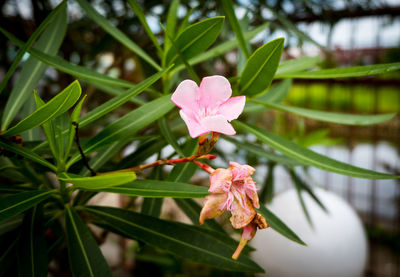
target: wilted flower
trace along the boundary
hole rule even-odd
[[[245,105],[245,96],[239,96],[230,98],[232,94],[230,83],[225,77],[216,75],[203,78],[199,88],[193,80],[185,80],[180,83],[170,99],[176,105],[181,108],[180,113],[188,128],[191,137],[195,138],[201,135],[211,132],[216,132],[228,135],[234,135],[236,132],[229,122],[237,118],[242,112]]]
[[[207,196],[202,210],[200,216],[200,224],[204,224],[204,220],[222,215],[226,210],[230,211],[232,215],[230,219],[232,226],[236,229],[244,228],[241,241],[233,257],[237,259],[241,251],[245,245],[254,235],[257,229],[267,228],[268,226],[263,216],[257,213],[254,208],[259,208],[259,201],[255,184],[251,176],[255,172],[254,168],[248,165],[241,165],[235,162],[230,162],[230,167],[227,169],[216,169],[210,176],[210,186],[209,191],[211,194]]]

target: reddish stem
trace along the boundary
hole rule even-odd
[[[214,169],[210,166],[206,164],[200,162],[196,160],[192,161],[196,164],[202,169],[210,174],[211,174],[216,170]]]
[[[139,172],[145,169],[152,167],[163,165],[174,165],[179,163],[190,162],[195,160],[196,159],[206,159],[211,160],[217,158],[217,155],[207,154],[208,155],[196,156],[186,157],[182,158],[165,160],[158,160],[152,163],[144,165],[140,165],[129,169],[127,170]]]

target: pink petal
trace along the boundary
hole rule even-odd
[[[197,85],[194,81],[190,80],[183,80],[178,86],[171,98],[171,101],[176,105],[182,109],[187,110],[197,110],[198,106],[196,100],[196,96],[198,92],[199,89]]]
[[[224,193],[229,191],[232,184],[231,180],[232,178],[231,170],[219,168],[214,171],[210,176],[210,187],[208,191],[211,193]]]
[[[208,130],[220,133],[227,135],[232,135],[236,134],[236,132],[230,123],[228,123],[225,117],[221,115],[216,115],[214,116],[210,116],[206,117],[201,120],[201,125]]]
[[[206,108],[210,108],[217,107],[224,102],[229,99],[232,94],[231,86],[229,82],[226,78],[222,76],[215,75],[203,78],[199,89],[198,100],[201,105]]]
[[[195,118],[193,118],[193,114],[191,112],[188,116],[184,111],[185,110],[180,110],[180,115],[185,122],[188,128],[190,136],[193,138],[195,138],[201,135],[206,134],[210,132],[211,131],[206,129],[201,125],[199,124]]]
[[[239,116],[242,112],[244,108],[246,99],[245,96],[236,96],[238,97],[233,97],[229,99],[225,102],[220,105],[219,108],[219,114],[222,114],[226,119],[230,121],[238,118]]]

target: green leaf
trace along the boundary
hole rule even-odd
[[[56,117],[65,112],[74,105],[79,98],[81,93],[81,88],[78,82],[75,81],[53,98],[47,103],[39,108],[37,110],[14,126],[6,131],[3,135],[8,136],[16,135],[21,133],[27,130],[35,127],[40,125],[49,120]]]
[[[63,1],[54,9],[53,10],[43,21],[30,37],[23,47],[19,50],[10,67],[0,84],[0,95],[3,90],[6,85],[6,84],[14,72],[18,65],[22,59],[26,51],[31,47],[34,42],[45,29],[53,20],[56,16],[61,10],[65,10],[66,1]]]
[[[136,132],[150,124],[164,115],[171,110],[174,106],[170,99],[170,94],[152,101],[136,109],[117,120],[108,126],[84,145],[83,150],[85,154],[88,154],[98,150],[112,143],[130,136],[134,135]],[[82,157],[78,153],[70,159],[67,165],[67,168]]]
[[[292,83],[291,79],[287,79],[276,85],[274,86],[270,89],[264,94],[254,99],[256,101],[267,103],[274,103],[278,104],[283,101],[284,98],[286,97],[290,90]],[[265,111],[268,109],[263,105],[259,105],[251,102],[252,100],[251,98],[250,100],[246,102],[246,106],[245,107],[244,112],[260,112]]]
[[[262,214],[265,218],[270,227],[282,235],[293,241],[302,245],[306,245],[287,225],[280,220],[277,216],[264,206],[264,204],[260,203],[260,207],[257,211]]]
[[[277,163],[273,162],[268,162],[267,167],[267,175],[264,182],[262,189],[259,195],[260,201],[266,203],[271,203],[272,200],[274,195],[274,183],[275,179],[274,174],[274,169]]]
[[[166,28],[167,32],[170,37],[175,38],[176,25],[177,21],[177,14],[180,2],[180,0],[173,0],[170,5],[168,11],[166,23]],[[171,47],[171,43],[168,39],[164,39],[164,51],[166,52]]]
[[[123,94],[124,94],[128,91],[124,89],[114,86],[110,87],[112,86],[105,85],[98,82],[96,82],[85,80],[86,83],[98,89],[103,92],[116,96]],[[138,97],[134,97],[129,100],[131,102],[140,105],[142,105],[146,103],[145,101]]]
[[[71,114],[69,125],[68,140],[66,144],[65,152],[64,157],[64,161],[66,161],[69,155],[74,142],[74,139],[76,131],[75,125],[72,123],[77,123],[79,120],[80,115],[83,103],[86,99],[86,95],[85,94],[75,107],[72,113]]]
[[[208,195],[208,190],[206,187],[198,186],[180,182],[172,182],[157,180],[151,180],[148,179],[144,180],[137,180],[133,182],[127,184],[110,187],[102,188],[92,188],[97,191],[123,194],[131,196],[139,196],[157,198],[169,197],[178,198],[202,198]]]
[[[86,126],[99,118],[100,118],[114,110],[127,102],[131,99],[139,94],[149,87],[162,77],[169,69],[169,67],[157,73],[146,79],[137,85],[123,93],[102,104],[83,116],[79,121],[79,126],[82,127]]]
[[[110,159],[120,150],[123,146],[132,141],[138,140],[141,138],[137,137],[128,137],[128,138],[118,141],[110,145],[106,148],[100,151],[94,156],[93,156],[89,162],[90,167],[95,171],[99,169]],[[81,175],[86,176],[90,173],[88,169],[86,167],[81,171]]]
[[[53,171],[56,171],[57,169],[56,167],[41,157],[37,154],[25,148],[14,143],[9,143],[8,141],[1,139],[0,142],[0,147],[17,154],[22,156],[32,161],[40,164],[46,167],[47,167]]]
[[[165,34],[165,37],[170,41],[173,48],[178,56],[180,61],[184,63],[186,69],[191,76],[194,81],[199,85],[200,83],[200,79],[196,72],[195,71],[190,65],[185,57],[182,53],[178,46],[175,43],[173,39],[174,38],[171,38],[163,26],[161,25],[162,28]]]
[[[144,28],[149,37],[150,38],[157,49],[160,58],[163,54],[163,51],[156,37],[152,31],[151,30],[147,23],[145,15],[139,5],[136,0],[128,0],[128,2],[134,11],[139,20]]]
[[[21,235],[19,241],[18,261],[19,267],[19,272],[20,276],[34,276],[32,277],[48,276],[48,267],[47,250],[45,236],[44,221],[42,209],[41,205],[38,205],[26,213],[24,219],[21,230]]]
[[[238,46],[238,41],[235,39],[220,44],[196,56],[189,60],[189,64],[192,66],[201,62],[206,61],[223,54],[234,49]],[[246,40],[250,40],[258,34],[266,29],[271,23],[267,22],[243,34]],[[183,64],[177,66],[171,71],[171,76],[185,68]]]
[[[301,72],[281,74],[275,78],[286,78],[309,79],[326,79],[341,78],[360,77],[381,74],[400,70],[400,62],[395,63],[380,64],[364,66],[359,66],[343,68],[326,69],[315,71]]]
[[[58,157],[58,149],[55,138],[55,133],[54,126],[52,120],[48,120],[42,124],[42,127],[44,132],[50,148],[53,155],[56,159],[58,163]],[[36,105],[36,111],[40,108],[45,105],[45,102],[40,98],[38,94],[34,90],[34,98]]]
[[[215,41],[221,30],[224,21],[224,17],[220,16],[216,17],[212,17],[191,25],[184,30],[175,40],[175,44],[182,54],[185,59],[188,60],[193,57],[199,54],[208,48]],[[170,65],[179,57],[174,48],[170,48],[166,55],[166,64]]]
[[[185,156],[171,130],[165,117],[163,117],[158,121],[158,125],[161,133],[167,142],[173,147],[177,154],[178,154],[182,157],[184,157]]]
[[[242,149],[247,151],[248,152],[258,156],[261,157],[268,159],[268,160],[276,162],[280,164],[284,164],[290,166],[297,166],[302,164],[298,162],[297,161],[282,155],[263,149],[261,146],[257,146],[253,144],[242,142],[236,139],[232,139],[232,138],[227,136],[223,136],[222,138],[236,145],[238,149]]]
[[[239,129],[253,134],[262,142],[279,151],[283,154],[300,162],[305,165],[312,166],[323,170],[353,177],[375,179],[387,179],[400,178],[400,176],[382,173],[358,167],[332,159],[326,156],[317,153],[311,150],[302,147],[290,141],[284,139],[258,127],[236,121],[232,124]]]
[[[360,125],[360,126],[376,124],[381,123],[387,121],[391,119],[396,115],[395,113],[374,115],[363,115],[349,114],[330,112],[321,111],[302,108],[271,103],[258,101],[254,99],[250,102],[257,104],[270,108],[276,109],[282,111],[293,113],[302,116],[322,121],[340,124],[353,125]]]
[[[222,3],[225,14],[227,17],[231,27],[234,32],[236,36],[236,38],[239,43],[239,45],[245,56],[247,59],[250,55],[250,52],[247,46],[241,27],[237,18],[235,14],[234,7],[234,6],[231,0],[222,0]]]
[[[160,70],[162,69],[153,59],[127,36],[117,28],[108,20],[100,14],[85,0],[77,0],[77,1],[81,7],[86,13],[89,17],[99,25],[109,34],[117,40],[126,47],[132,51],[155,68],[155,69]]]
[[[278,78],[279,75],[298,72],[306,70],[316,66],[322,60],[321,57],[317,56],[315,57],[302,57],[300,58],[287,60],[283,62],[281,62],[276,73],[274,78]]]
[[[192,260],[202,264],[228,270],[248,272],[262,272],[263,270],[259,266],[243,254],[238,260],[233,260],[231,256],[234,250],[224,241],[214,236],[210,232],[205,231],[201,228],[163,220],[134,212],[110,207],[97,207],[89,206],[84,209],[99,219],[114,230],[132,239],[138,239],[144,242],[157,247],[162,248],[174,254],[183,258]]]
[[[89,276],[93,277],[98,276],[112,276],[111,271],[101,251],[88,228],[82,221],[74,210],[68,205],[65,206],[65,221],[69,260],[71,269],[74,276]]]
[[[12,121],[31,94],[33,90],[46,70],[47,66],[38,61],[32,57],[30,57],[24,64],[7,101],[3,114],[1,129],[4,130],[10,125]],[[65,35],[67,24],[66,5],[63,5],[60,12],[57,13],[57,16],[51,24],[46,29],[37,42],[34,47],[45,53],[52,54],[58,53],[57,52]],[[19,46],[23,49],[26,44],[22,43]],[[3,33],[8,33],[4,29],[0,28]],[[32,49],[30,47],[29,53]]]
[[[107,85],[121,87],[130,88],[134,85],[127,81],[111,77],[86,68],[81,66],[75,65],[57,56],[49,55],[41,51],[35,47],[28,49],[29,53],[36,59],[61,71],[76,77],[83,80],[87,80]],[[0,27],[0,31],[11,41],[18,46],[21,47],[25,44],[24,43],[11,34]],[[31,74],[30,70],[28,74]]]
[[[18,214],[23,212],[28,209],[38,204],[44,200],[50,197],[54,192],[53,190],[37,190],[33,191],[23,192],[5,197],[1,199],[0,206],[0,222],[1,222]]]
[[[40,127],[35,127],[35,128],[27,130],[27,131],[21,134],[22,139],[26,142],[37,141],[42,140],[42,136],[41,132]],[[23,106],[20,115],[21,113],[21,118],[24,118],[35,111],[36,107],[34,96],[34,94],[30,95],[27,100]]]
[[[23,219],[23,215],[21,213],[20,215],[13,217],[0,223],[0,237],[7,233],[12,231],[22,224]],[[0,275],[1,277],[1,273]]]
[[[244,69],[241,76],[239,83],[239,89],[242,94],[249,96],[253,96],[258,94],[266,90],[270,85],[279,64],[279,63],[283,48],[284,40],[283,38],[279,38],[274,40],[267,43],[255,51],[248,60]]]
[[[98,190],[103,189],[114,186],[119,186],[119,185],[134,181],[136,178],[136,174],[133,172],[115,172],[111,173],[105,173],[90,177],[84,177],[79,175],[68,173],[58,173],[57,178],[63,181],[73,184],[75,188],[84,189],[93,189]]]

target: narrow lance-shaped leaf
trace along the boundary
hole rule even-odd
[[[6,104],[4,109],[1,127],[2,130],[7,129],[19,111],[22,106],[30,96],[33,90],[46,70],[47,66],[38,61],[32,57],[29,57],[27,61],[25,62],[12,90]],[[48,25],[48,26],[36,43],[35,48],[45,53],[53,55],[57,52],[65,35],[67,23],[66,5],[63,5],[52,23]],[[0,27],[0,30],[5,34],[9,34],[9,33]],[[22,48],[27,44],[21,43],[19,46]],[[32,47],[24,49],[26,50],[30,49],[29,53],[32,49]]]
[[[263,270],[259,266],[243,254],[238,260],[233,260],[231,257],[233,251],[231,245],[222,240],[201,228],[173,222],[167,221],[130,211],[108,207],[102,207],[88,206],[85,210],[103,222],[102,226],[110,229],[130,238],[137,239],[154,246],[162,248],[180,257],[211,266],[227,270],[249,272],[262,272]]]
[[[189,64],[193,66],[193,65],[209,60],[213,58],[224,54],[234,49],[238,46],[238,41],[235,39],[220,44],[211,48],[207,51],[203,52],[189,60]],[[258,34],[266,29],[271,23],[267,22],[249,31],[244,33],[244,37],[246,40],[250,40]],[[173,75],[185,68],[184,65],[180,64],[175,67],[171,72],[171,75]]]
[[[94,121],[99,118],[111,112],[142,92],[153,84],[163,76],[169,69],[169,67],[151,76],[132,88],[97,107],[93,110],[83,116],[79,121],[80,128],[86,126]]]
[[[381,123],[390,120],[397,114],[393,113],[388,114],[368,115],[344,114],[345,113],[328,112],[308,109],[297,107],[282,105],[273,103],[263,102],[254,99],[250,102],[257,104],[270,108],[292,113],[306,117],[322,121],[340,124],[353,125],[369,125]]]
[[[78,82],[76,80],[66,88],[60,93],[54,97],[47,103],[39,108],[37,110],[14,126],[6,131],[3,135],[10,136],[18,134],[42,124],[48,120],[52,119],[65,112],[74,105],[79,98],[81,93],[81,88]]]
[[[99,73],[93,70],[88,69],[84,67],[73,64],[57,56],[50,55],[45,53],[39,49],[35,47],[31,47],[28,51],[34,58],[39,60],[42,62],[59,70],[83,80],[90,80],[90,81],[112,86],[116,86],[121,87],[130,88],[134,85],[127,81],[111,77],[107,75]],[[24,43],[8,32],[0,27],[0,31],[11,41],[18,46],[21,47],[25,44]],[[27,73],[31,74],[31,70]]]
[[[56,159],[58,162],[58,148],[56,143],[55,136],[54,126],[52,120],[48,120],[42,124],[42,127],[44,132],[50,148],[53,155]],[[40,108],[45,105],[45,102],[40,98],[38,94],[34,90],[34,97],[36,105],[36,111]]]
[[[101,188],[97,188],[93,187],[93,190],[105,192],[115,193],[127,195],[132,196],[139,196],[157,198],[163,197],[184,198],[202,198],[208,195],[208,188],[201,186],[197,186],[185,183],[179,182],[172,182],[157,180],[151,180],[147,179],[145,180],[138,180],[131,182],[127,184],[110,187]],[[92,189],[92,187],[86,186],[85,189]]]
[[[341,78],[360,77],[381,74],[400,70],[400,62],[395,63],[379,64],[374,65],[362,66],[349,67],[345,68],[340,68],[326,69],[314,71],[301,72],[282,74],[276,76],[275,78],[286,78],[309,79],[326,79]]]
[[[74,123],[79,121],[79,119],[83,103],[85,101],[86,97],[86,95],[85,94],[75,107],[72,113],[71,112],[70,123],[69,121],[70,125],[68,135],[68,140],[66,146],[65,152],[64,161],[66,161],[68,157],[73,144],[76,131],[76,129]]]
[[[265,158],[271,161],[290,166],[297,166],[302,164],[297,161],[282,155],[264,149],[260,146],[254,145],[256,144],[242,142],[236,139],[227,136],[223,136],[223,139],[228,141],[236,145],[238,149],[242,149],[248,151],[248,152],[258,156],[261,157]]]
[[[0,139],[0,147],[17,154],[22,156],[32,161],[42,165],[54,171],[58,170],[55,166],[44,159],[37,154],[26,148],[13,143],[6,142],[4,139]]]
[[[116,141],[133,135],[138,131],[161,117],[173,108],[173,104],[170,100],[170,94],[154,100],[138,108],[122,117],[105,128],[101,132],[91,139],[82,147],[85,154],[88,154],[98,150]],[[79,154],[77,154],[68,161],[67,168],[72,164],[81,158]]]
[[[193,57],[199,54],[208,48],[215,40],[219,34],[224,22],[224,17],[217,17],[209,18],[189,26],[174,40],[175,44],[182,54],[185,59],[188,60]],[[168,65],[173,63],[178,57],[178,55],[175,50],[176,49],[170,48],[166,55],[166,64]]]
[[[48,267],[47,250],[45,236],[44,222],[43,213],[41,205],[38,205],[26,213],[24,219],[23,224],[21,229],[22,231],[19,241],[18,254],[19,272],[20,276],[44,277],[48,275]]]
[[[121,172],[105,173],[90,177],[84,177],[79,175],[68,173],[61,173],[57,175],[57,179],[73,184],[75,188],[90,189],[102,189],[114,186],[118,186],[126,183],[131,182],[136,179],[136,173],[132,172]]]
[[[33,141],[38,141],[42,139],[42,135],[41,132],[40,127],[35,127],[35,128],[27,130],[26,132],[22,133],[21,134],[22,139],[26,142]],[[33,93],[28,99],[23,106],[21,110],[21,117],[24,118],[35,111],[36,107],[34,96]]]
[[[239,45],[245,56],[247,59],[250,55],[250,52],[247,46],[241,27],[237,18],[235,14],[234,7],[234,6],[231,0],[222,0],[222,3],[225,14],[228,18],[231,27],[234,32],[239,43]]]
[[[34,42],[40,35],[45,29],[53,20],[59,12],[63,9],[65,9],[66,1],[62,1],[43,21],[30,37],[23,47],[19,50],[10,67],[0,84],[0,95],[3,90],[6,85],[6,84],[14,72],[18,65],[21,61],[26,51],[31,47]]]
[[[88,276],[92,277],[99,276],[112,276],[112,273],[101,251],[88,228],[82,221],[74,209],[73,209],[68,205],[66,205],[65,214],[66,238],[67,236],[68,251],[70,266],[74,276]]]
[[[112,99],[97,107],[93,110],[84,115],[79,121],[79,127],[84,127],[101,117],[127,102],[140,93],[149,87],[159,79],[163,75],[170,69],[166,69],[161,71],[148,78],[132,88],[126,91],[121,92],[121,93]],[[46,141],[34,148],[35,151],[47,145]],[[67,134],[68,130],[64,130],[62,134]],[[118,90],[117,88],[113,88],[114,92]]]
[[[278,78],[279,75],[297,72],[303,71],[311,68],[316,66],[320,61],[321,63],[321,57],[317,56],[315,57],[304,57],[293,59],[287,60],[283,62],[281,62],[276,73],[274,78]]]
[[[170,5],[169,8],[167,16],[166,25],[166,30],[170,37],[175,38],[175,32],[177,20],[178,15],[177,15],[180,2],[180,0],[173,0]],[[170,41],[166,39],[164,39],[164,50],[165,52],[169,50],[170,46]]]
[[[181,157],[184,157],[185,156],[177,141],[172,132],[165,117],[163,117],[158,121],[158,125],[161,133],[165,139],[174,149]]]
[[[163,54],[163,51],[156,37],[152,31],[151,30],[146,20],[146,18],[142,10],[136,0],[128,0],[128,2],[134,11],[139,20],[144,28],[149,37],[152,41],[154,45],[157,49],[160,58]]]
[[[185,57],[179,48],[175,43],[174,41],[169,35],[165,29],[164,26],[161,25],[162,28],[164,32],[166,38],[171,42],[172,48],[173,49],[174,49],[179,58],[179,62],[180,61],[184,63],[186,69],[189,73],[195,82],[199,85],[200,83],[200,79],[196,72],[195,71],[190,65]]]
[[[286,224],[280,220],[277,216],[264,206],[264,204],[260,203],[260,207],[258,210],[265,218],[270,227],[282,235],[295,242],[303,245],[307,245],[286,225]]]
[[[108,20],[100,14],[85,0],[77,0],[77,1],[81,7],[91,19],[101,26],[104,30],[117,40],[122,44],[135,53],[151,65],[157,70],[161,70],[161,67],[144,51],[135,43],[131,40],[122,32],[117,28]]]
[[[232,123],[237,128],[253,134],[262,142],[281,152],[281,153],[302,163],[305,165],[313,166],[324,170],[353,177],[375,179],[387,179],[400,178],[400,176],[382,173],[358,167],[342,162],[330,158],[298,145],[290,141],[284,139],[258,127],[249,125],[237,121]]]
[[[164,198],[153,198],[146,197],[143,201],[141,207],[141,213],[147,215],[155,217],[160,217]],[[163,173],[163,166],[154,167],[150,175],[150,179],[161,180],[165,179],[164,178]]]
[[[248,60],[244,69],[241,76],[239,83],[239,89],[242,94],[249,96],[253,96],[258,94],[266,90],[270,85],[273,79],[275,73],[278,67],[283,48],[284,40],[283,38],[279,38],[274,40],[267,43],[255,51]]]
[[[251,102],[253,100],[266,103],[274,103],[278,104],[283,101],[283,100],[287,95],[289,93],[292,82],[291,79],[287,79],[274,86],[265,93],[260,96],[253,99],[249,99],[246,103],[245,107],[244,112],[260,112],[264,111],[268,109],[267,107],[263,105],[259,105]]]
[[[38,204],[49,197],[55,192],[51,190],[37,190],[33,191],[23,192],[5,197],[1,199],[0,206],[0,222],[1,222],[18,214],[23,212],[28,209]]]

